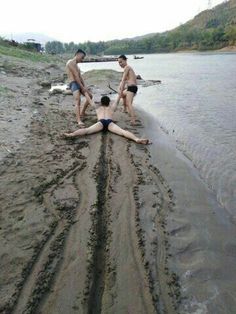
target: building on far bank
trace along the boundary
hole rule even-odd
[[[41,44],[41,43],[38,42],[34,39],[27,39],[26,43],[25,41],[24,44],[27,48],[36,50],[38,52],[43,52],[44,49],[43,48]]]

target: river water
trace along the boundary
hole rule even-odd
[[[134,60],[133,56],[129,56],[128,62],[134,69],[136,73],[141,75],[145,79],[160,79],[162,84],[146,88],[141,88],[135,100],[135,104],[156,118],[157,124],[171,136],[175,138],[178,148],[190,159],[202,178],[215,193],[218,201],[222,205],[234,215],[236,214],[236,53],[178,53],[176,54],[162,54],[144,55],[144,59]],[[108,69],[121,70],[116,62],[90,63],[80,65],[84,72],[91,69]]]

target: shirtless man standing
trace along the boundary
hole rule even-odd
[[[75,101],[75,105],[76,115],[77,121],[80,127],[84,127],[84,123],[81,120],[85,113],[85,111],[92,97],[91,93],[88,90],[85,86],[85,84],[80,72],[80,70],[77,64],[81,62],[87,54],[82,50],[80,49],[79,48],[75,54],[75,57],[67,62],[66,66],[66,70],[68,77],[69,81],[69,85],[74,97]],[[86,99],[83,105],[82,111],[80,111],[80,106],[81,100],[80,98],[81,94],[85,96]]]
[[[110,105],[110,99],[108,96],[104,96],[101,98],[101,102],[99,105],[95,105],[93,101],[89,102],[96,110],[98,122],[87,128],[83,129],[79,129],[72,133],[64,133],[65,138],[70,138],[96,133],[102,131],[109,131],[118,135],[122,136],[126,138],[134,141],[137,143],[146,145],[151,143],[148,139],[144,139],[136,137],[134,134],[128,131],[121,128],[116,124],[113,122],[112,118],[113,114],[117,107],[118,103],[118,101],[117,101]]]
[[[134,71],[127,63],[127,58],[125,55],[121,55],[120,57],[119,55],[118,62],[119,64],[124,70],[121,82],[120,81],[118,101],[121,97],[123,100],[124,110],[128,109],[128,111],[131,117],[131,124],[134,125],[135,123],[135,115],[133,107],[133,99],[136,94],[138,89],[136,75]]]

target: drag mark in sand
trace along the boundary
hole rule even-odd
[[[102,307],[102,301],[105,285],[108,262],[109,240],[111,233],[108,228],[109,226],[110,220],[109,195],[109,190],[111,174],[111,163],[110,159],[111,149],[111,145],[107,143],[108,139],[106,135],[103,134],[102,139],[102,143],[100,149],[100,156],[94,170],[94,178],[96,183],[97,195],[97,201],[91,210],[92,225],[90,231],[90,237],[88,247],[90,250],[88,254],[88,275],[85,290],[85,298],[87,305],[87,313],[101,313]]]
[[[168,213],[173,210],[173,194],[158,169],[152,166],[148,148],[133,143],[109,133],[91,136],[88,141],[77,139],[73,141],[58,141],[52,134],[55,126],[59,128],[66,118],[53,112],[60,124],[51,123],[50,113],[47,121],[37,121],[32,124],[32,135],[16,156],[7,159],[2,170],[4,181],[4,193],[1,198],[5,208],[5,215],[2,223],[4,244],[13,243],[19,251],[8,253],[10,264],[24,253],[24,263],[15,266],[16,277],[13,291],[2,305],[0,312],[7,313],[23,313],[27,314],[38,313],[124,313],[149,314],[159,313],[177,314],[178,283],[176,275],[170,271],[168,249],[169,245],[166,224]],[[16,236],[12,238],[14,231]]]
[[[135,154],[128,146],[128,151],[133,164],[136,170],[137,176],[137,185],[134,186],[133,191],[136,207],[135,222],[136,220],[136,231],[138,238],[138,242],[144,266],[149,283],[149,289],[152,296],[153,303],[157,313],[167,313],[174,314],[178,313],[178,305],[180,301],[180,290],[177,275],[170,270],[168,260],[169,256],[168,251],[169,249],[168,234],[166,230],[166,218],[169,212],[173,210],[174,203],[173,200],[173,193],[157,168],[150,164],[144,168],[136,151]],[[148,164],[149,159],[145,160]]]
[[[120,138],[115,138],[111,156],[112,158],[112,174],[110,182],[109,207],[112,206],[110,211],[111,219],[109,227],[112,231],[108,249],[109,249],[109,264],[106,276],[106,286],[104,291],[102,313],[115,313],[119,312],[128,313],[147,313],[151,314],[155,312],[153,307],[151,295],[148,288],[148,283],[138,247],[138,238],[135,229],[135,202],[132,188],[136,181],[136,173],[127,152],[127,146],[131,145],[135,147],[137,146],[128,142],[124,143],[124,139]]]
[[[50,291],[55,277],[59,270],[61,259],[62,261],[63,256],[65,241],[71,226],[74,224],[74,219],[79,202],[79,198],[71,198],[64,200],[64,204],[58,205],[60,204],[51,204],[50,198],[52,198],[54,192],[69,180],[86,167],[86,162],[79,163],[75,162],[71,168],[63,171],[63,175],[59,176],[51,181],[44,184],[38,190],[38,197],[40,196],[39,200],[43,202],[53,213],[58,218],[52,226],[51,231],[45,241],[38,249],[37,256],[29,263],[31,263],[25,271],[25,280],[21,284],[21,288],[17,297],[18,301],[14,307],[13,313],[21,313],[30,314],[35,312],[45,297]]]

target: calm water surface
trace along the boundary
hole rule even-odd
[[[159,79],[163,81],[161,85],[141,89],[136,97],[135,104],[153,115],[166,132],[175,137],[179,148],[193,163],[206,183],[215,191],[218,201],[227,209],[236,215],[236,53],[183,53],[175,54],[144,55],[144,59],[134,60],[133,56],[129,56],[129,64],[134,67],[136,73],[141,75],[145,79]],[[82,64],[80,68],[84,71],[91,69],[110,69],[121,70],[116,62],[112,63],[98,63]]]

